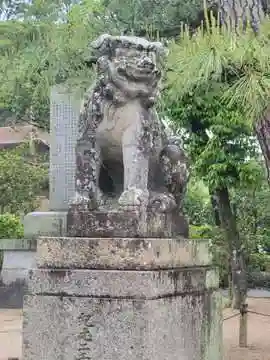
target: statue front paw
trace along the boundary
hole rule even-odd
[[[89,195],[83,194],[78,193],[80,192],[76,192],[75,196],[70,205],[79,207],[82,210],[97,210],[101,202],[102,194],[100,193],[96,194],[98,195],[96,199],[96,197],[89,197]]]
[[[174,196],[170,194],[161,193],[157,193],[152,196],[149,202],[149,207],[150,207],[154,210],[160,213],[167,213],[171,212],[176,209],[176,202]]]
[[[81,194],[78,192],[76,192],[74,198],[71,200],[70,205],[71,206],[77,206],[84,210],[87,210],[89,205],[90,201],[89,197],[83,194]]]
[[[135,188],[131,188],[129,189],[124,191],[121,195],[118,201],[119,205],[123,207],[128,208],[139,207],[145,205],[146,207],[148,203],[149,193],[148,191],[143,190]]]

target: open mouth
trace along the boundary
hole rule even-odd
[[[132,73],[137,75],[142,74],[146,75],[147,74],[151,75],[152,74],[157,74],[160,72],[156,69],[151,67],[146,67],[139,65],[128,65],[124,67],[119,67],[118,70],[119,75],[131,75]]]
[[[121,66],[117,68],[118,75],[124,78],[128,77],[130,79],[136,81],[142,82],[146,81],[149,82],[156,81],[156,79],[160,77],[160,71],[154,66],[146,66],[146,67],[141,64],[126,64],[125,66],[121,67]]]

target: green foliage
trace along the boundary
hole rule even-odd
[[[207,185],[212,189],[225,186],[235,186],[240,183],[245,183],[246,185],[255,181],[261,170],[256,167],[256,162],[247,160],[247,157],[255,154],[254,141],[251,137],[251,128],[242,112],[236,108],[229,108],[224,105],[221,100],[226,85],[209,84],[208,86],[202,86],[194,89],[178,100],[172,99],[169,92],[164,100],[167,105],[167,115],[171,118],[174,123],[175,128],[184,128],[187,134],[185,141],[189,155],[193,163],[193,168],[195,175],[204,180]]]
[[[261,174],[261,180],[253,184],[253,187],[232,189],[231,196],[232,207],[237,220],[238,229],[241,242],[244,246],[249,276],[249,284],[254,285],[264,283],[260,280],[259,275],[253,274],[262,271],[270,271],[270,207],[270,194],[268,185],[265,181],[263,171]],[[230,250],[223,232],[220,228],[212,226],[211,212],[209,215],[208,223],[201,215],[194,216],[194,212],[187,208],[187,214],[190,220],[190,239],[211,239],[211,246],[214,264],[219,268],[221,279],[223,284],[227,284],[227,279],[229,268],[229,256]],[[199,211],[202,209],[201,192],[188,191],[186,202],[190,202],[189,197],[192,196],[193,207]],[[268,253],[259,253],[259,248]],[[262,171],[262,165],[258,161],[258,166],[260,165]],[[196,183],[195,178],[192,182]]]
[[[109,0],[103,0],[103,4],[119,30],[139,35],[146,33],[150,36],[155,37],[158,33],[163,37],[179,36],[182,22],[187,23],[193,23],[197,19],[199,11],[202,10],[202,2],[199,0],[192,0],[188,2],[181,0]]]
[[[261,171],[261,180],[256,182],[250,189],[237,189],[232,192],[232,205],[237,219],[239,231],[244,245],[248,254],[256,252],[261,248],[262,250],[270,252],[270,194],[269,187],[264,177],[264,173]]]
[[[217,267],[219,270],[220,279],[221,283],[227,283],[228,275],[230,272],[230,245],[228,241],[226,241],[226,235],[224,230],[219,227],[213,227],[212,232],[212,234],[210,246],[210,250],[213,256],[213,265]]]
[[[249,257],[249,269],[252,271],[270,271],[270,256],[269,254],[259,253],[251,253]]]
[[[1,56],[0,65],[0,102],[1,106],[13,112],[19,121],[26,117],[44,127],[49,127],[49,101],[50,87],[55,84],[66,82],[76,90],[80,91],[88,87],[93,78],[92,70],[87,64],[89,57],[89,43],[102,31],[107,31],[103,19],[96,17],[96,11],[103,11],[98,2],[86,0],[79,5],[75,2],[73,6],[66,4],[66,11],[63,21],[55,21],[56,18],[60,19],[63,14],[62,9],[63,2],[51,1],[34,1],[30,8],[24,13],[24,21],[12,20],[0,22],[0,33],[1,43],[0,52]]]
[[[145,33],[151,37],[161,36],[166,37],[176,36],[180,31],[182,21],[190,23],[194,21],[202,7],[201,0],[194,0],[187,2],[180,0],[135,0],[43,0],[1,0],[0,5],[0,19],[8,21],[0,21],[0,107],[10,110],[15,114],[18,121],[28,119],[35,122],[44,127],[49,127],[49,95],[51,85],[67,82],[67,85],[78,90],[78,95],[88,87],[93,79],[92,68],[89,64],[89,43],[97,36],[103,33],[119,34],[123,32],[139,34]]]
[[[0,213],[8,212],[15,213],[26,213],[34,210],[36,205],[36,198],[40,193],[41,189],[45,186],[48,175],[48,170],[39,157],[31,155],[28,143],[22,146],[11,150],[0,150]]]
[[[219,269],[219,273],[221,281],[226,281],[226,277],[228,276],[229,268],[229,245],[224,241],[225,237],[223,232],[220,228],[208,225],[195,226],[193,224],[190,228],[190,238],[199,240],[200,239],[208,239],[210,242],[210,250],[212,254],[213,258],[213,265]]]
[[[4,239],[13,238],[17,239],[23,237],[23,225],[21,222],[20,217],[17,216],[13,214],[7,213],[3,213],[5,214],[0,214],[0,239]]]
[[[165,95],[163,108],[167,108],[166,114],[174,124],[174,128],[178,131],[182,130],[185,134],[184,139],[185,145],[192,162],[192,170],[196,178],[202,179],[213,193],[217,189],[246,189],[261,181],[261,167],[255,159],[257,151],[252,134],[252,125],[247,120],[241,105],[231,104],[224,104],[224,95],[230,86],[230,82],[221,77],[209,77],[203,81],[200,78],[200,74],[204,74],[208,69],[201,70],[197,75],[197,81],[185,89],[186,93],[179,91],[180,95],[175,94],[176,89],[169,79],[169,86]],[[238,238],[238,229],[232,230],[230,226],[223,225],[233,223],[237,216],[231,212],[231,206],[225,202],[226,210],[223,214],[228,217],[221,222],[223,229],[214,227],[205,234],[201,234],[201,228],[194,236],[200,237],[209,236],[211,240],[214,264],[219,267],[221,278],[225,279],[228,275],[232,244],[237,244],[238,249],[245,237],[241,235],[239,243]],[[174,72],[175,82],[188,81],[186,75]],[[204,225],[205,221],[200,222],[196,218],[196,224]],[[185,60],[178,57],[177,64]],[[208,220],[207,224],[213,224],[213,220]],[[184,39],[180,46],[185,47]],[[192,52],[193,48],[188,49]]]
[[[198,226],[194,225],[191,225],[190,228],[190,233],[189,237],[192,239],[211,239],[211,238],[213,234],[213,227],[209,225],[202,225]]]
[[[0,23],[0,33],[3,34],[2,38],[4,43],[1,49],[0,76],[0,102],[3,107],[13,112],[19,120],[27,114],[30,119],[33,115],[39,119],[39,123],[44,124],[48,118],[48,90],[52,80],[47,68],[46,64],[49,54],[46,45],[51,35],[52,37],[52,30],[49,24],[42,24],[26,23],[14,21]]]
[[[270,289],[270,272],[261,272],[256,271],[248,273],[247,280],[248,280],[249,288],[266,288]]]
[[[172,43],[170,50],[169,67],[171,71],[168,75],[168,81],[170,85],[171,95],[174,99],[178,99],[185,95],[196,87],[203,85],[214,84],[227,83],[227,87],[223,89],[223,94],[220,100],[222,100],[224,105],[229,107],[233,106],[251,123],[260,116],[269,103],[270,85],[269,79],[270,67],[270,39],[269,35],[270,31],[270,23],[268,19],[263,22],[260,28],[260,33],[255,35],[251,29],[249,31],[234,33],[231,28],[219,27],[214,19],[212,19],[212,27],[205,32],[203,29],[199,29],[191,39],[188,31],[183,32],[181,41],[177,43]]]
[[[268,209],[269,197],[269,186],[264,200],[259,194],[264,187],[261,158],[258,154],[258,147],[252,135],[254,121],[261,120],[269,103],[269,93],[270,22],[267,18],[260,28],[260,33],[255,35],[250,29],[244,33],[239,25],[237,34],[229,28],[220,27],[212,17],[206,29],[199,29],[191,38],[188,28],[183,29],[180,41],[171,43],[168,67],[166,96],[164,101],[168,108],[167,114],[173,122],[176,129],[185,133],[185,144],[193,163],[193,171],[196,177],[203,180],[212,193],[220,189],[228,189],[233,203],[227,198],[227,204],[223,203],[222,221],[223,231],[213,228],[212,241],[212,249],[215,263],[220,266],[221,276],[229,272],[229,261],[232,248],[243,249],[249,266],[259,263],[258,269],[265,268],[265,255],[258,255],[258,245],[268,249],[269,239]],[[264,129],[267,143],[267,120]],[[265,156],[267,151],[262,147]],[[216,192],[221,195],[225,192]],[[236,220],[238,226],[234,226]]]
[[[20,217],[13,214],[7,213],[3,213],[5,214],[0,214],[0,242],[2,238],[3,239],[16,239],[23,238],[24,232],[23,225],[20,219]],[[0,271],[1,271],[3,260],[3,253],[4,252],[0,251]]]
[[[208,224],[212,224],[213,222],[212,209],[208,189],[203,182],[193,178],[192,177],[188,187],[187,195],[184,200],[184,213],[188,216],[190,224],[195,225]]]

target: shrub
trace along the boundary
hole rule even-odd
[[[23,236],[23,225],[19,217],[15,215],[8,213],[4,213],[6,214],[0,214],[0,239],[9,238],[22,238]]]
[[[255,271],[257,272],[252,272],[247,274],[248,287],[251,288],[261,288],[270,289],[270,273],[268,272],[263,272]]]
[[[190,238],[195,239],[209,239],[211,244],[210,248],[213,256],[213,265],[219,269],[220,281],[222,286],[228,286],[229,262],[229,245],[225,242],[222,230],[218,228],[207,225],[196,226],[192,225],[190,227]],[[248,272],[248,283],[250,287],[260,286],[269,287],[270,272],[270,255],[263,253],[250,253],[247,258]],[[268,274],[267,276],[263,274]]]
[[[248,263],[248,267],[250,271],[270,271],[270,256],[269,254],[259,253],[254,253],[249,255]]]
[[[40,192],[46,181],[48,174],[46,166],[42,161],[41,156],[37,154],[32,155],[30,149],[29,144],[27,143],[13,149],[0,149],[0,213],[15,213],[19,214],[31,212],[37,207],[37,196],[39,196]]]
[[[190,225],[190,238],[195,239],[209,239],[210,243],[210,250],[212,254],[213,258],[213,265],[217,267],[219,271],[220,278],[221,284],[227,282],[227,278],[229,273],[229,247],[225,239],[223,232],[220,228],[208,225],[204,225],[198,226]]]
[[[212,227],[209,225],[200,225],[198,226],[194,225],[190,225],[190,238],[195,239],[211,239],[213,234],[213,227]]]

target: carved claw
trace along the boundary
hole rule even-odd
[[[74,199],[72,200],[70,205],[74,205],[79,207],[83,209],[84,210],[88,210],[91,201],[88,197],[77,192],[76,193]]]
[[[176,207],[176,202],[173,196],[174,195],[169,194],[159,193],[157,194],[156,194],[151,198],[149,202],[149,206],[153,208],[156,211],[160,213],[168,213],[173,211]]]
[[[130,189],[123,192],[120,197],[118,201],[119,205],[125,207],[137,207],[148,204],[149,193],[150,192],[135,188],[130,188]]]
[[[99,189],[96,196],[89,196],[81,194],[77,192],[76,193],[71,205],[75,205],[85,210],[94,210],[98,209],[99,205],[101,205],[103,201],[103,194]]]

